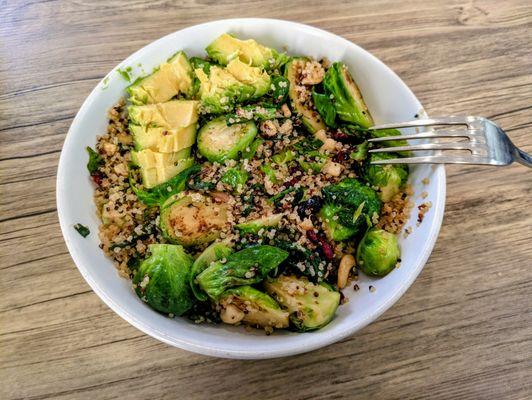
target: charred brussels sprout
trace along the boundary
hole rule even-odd
[[[320,213],[324,229],[329,239],[336,240],[344,240],[355,235],[363,232],[373,224],[373,220],[379,215],[381,207],[381,202],[376,192],[371,188],[353,178],[347,178],[336,184],[327,186],[322,190],[325,200],[325,204]]]
[[[205,301],[209,298],[206,295],[198,286],[195,278],[199,274],[214,262],[228,257],[232,253],[232,249],[224,243],[213,243],[202,252],[194,262],[192,265],[190,276],[190,286],[197,299],[201,301]]]
[[[293,276],[282,275],[274,280],[265,282],[264,285],[267,292],[284,308],[290,313],[290,320],[294,328],[300,331],[309,331],[319,329],[326,325],[333,319],[340,302],[340,293],[336,291],[329,285],[324,282],[317,284],[312,283],[304,277],[297,278]]]
[[[381,277],[386,275],[394,269],[400,257],[400,251],[396,235],[380,229],[370,229],[365,235],[358,245],[356,257],[357,264],[362,271],[367,275]]]
[[[227,225],[227,205],[222,203],[217,203],[212,197],[204,195],[198,192],[184,192],[184,193],[174,196],[167,200],[161,208],[159,226],[163,235],[168,242],[189,246],[198,245],[212,242],[219,237],[221,230]]]
[[[288,252],[275,247],[266,245],[253,246],[232,254],[226,258],[226,262],[218,261],[213,263],[196,277],[199,287],[210,297],[216,300],[228,289],[236,286],[251,285],[262,281],[270,271],[274,269],[287,258]]]
[[[230,324],[235,324],[242,321],[247,324],[260,327],[285,328],[289,327],[289,313],[281,309],[278,303],[268,295],[250,286],[241,286],[235,288],[229,289],[222,294],[219,302],[222,308],[220,315],[223,322]]]
[[[326,74],[323,83],[325,89],[325,93],[333,96],[333,102],[338,118],[342,120],[359,126],[363,128],[370,128],[373,124],[373,120],[358,88],[347,68],[342,62],[334,62]]]
[[[246,151],[252,143],[257,133],[257,128],[254,122],[250,121],[245,123],[228,126],[224,117],[219,117],[207,123],[199,130],[197,142],[199,152],[211,162],[221,162],[231,159],[238,159],[242,152]]]
[[[373,165],[369,164],[366,169],[365,176],[366,180],[374,187],[378,187],[379,198],[384,202],[388,202],[397,194],[401,191],[401,189],[405,184],[408,178],[408,166],[404,164]],[[398,157],[392,153],[376,153],[371,155],[369,162],[396,158]]]
[[[134,277],[133,282],[137,295],[154,309],[160,312],[168,314],[181,315],[190,309],[194,303],[194,299],[189,284],[189,275],[193,260],[191,256],[187,254],[181,246],[164,244],[151,244],[149,248],[151,255],[143,261],[141,263]]]

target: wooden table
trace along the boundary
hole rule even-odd
[[[430,114],[467,114],[487,116],[501,124],[521,148],[532,153],[532,8],[530,0],[456,1],[409,0],[400,2],[254,1],[116,1],[0,1],[0,269],[0,399],[90,398],[277,399],[345,398],[508,399],[532,399],[532,296],[532,171],[516,165],[506,168],[448,167],[447,209],[440,236],[425,270],[402,299],[376,322],[342,342],[308,354],[282,359],[251,362],[215,359],[175,349],[142,334],[108,309],[81,278],[66,249],[58,225],[55,201],[55,174],[62,144],[71,121],[90,90],[113,66],[141,47],[170,32],[198,23],[219,18],[256,16],[291,19],[326,29],[362,45],[394,69],[415,92]]]

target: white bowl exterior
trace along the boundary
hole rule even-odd
[[[351,288],[343,289],[350,302],[338,308],[337,317],[326,327],[318,331],[304,334],[280,331],[269,337],[258,331],[251,333],[242,328],[224,325],[194,324],[182,318],[170,319],[152,310],[136,296],[128,280],[119,277],[111,262],[98,247],[99,241],[97,235],[99,222],[93,200],[94,189],[86,170],[86,146],[94,146],[98,135],[105,133],[107,124],[106,113],[124,93],[127,84],[116,71],[120,68],[141,64],[147,72],[178,50],[184,49],[188,55],[202,55],[207,44],[222,32],[230,32],[244,38],[252,37],[260,42],[278,48],[285,48],[289,54],[309,55],[317,58],[326,57],[333,61],[341,60],[349,66],[377,123],[391,122],[411,119],[423,110],[420,103],[404,83],[385,65],[369,53],[345,39],[313,27],[286,21],[266,19],[233,19],[212,22],[187,28],[164,37],[136,52],[109,73],[89,95],[72,123],[62,150],[57,177],[57,207],[62,231],[68,248],[79,270],[92,288],[111,309],[140,330],[166,343],[187,350],[212,356],[248,359],[270,358],[291,355],[313,350],[343,339],[373,321],[399,299],[421,271],[433,248],[442,222],[445,200],[445,172],[443,167],[419,166],[412,168],[410,182],[414,189],[416,206],[425,201],[432,201],[432,206],[420,227],[416,227],[417,207],[413,208],[410,219],[405,226],[413,226],[413,231],[406,239],[401,236],[402,258],[401,267],[382,279],[373,279],[362,276],[358,282],[360,290],[356,292]],[[78,222],[88,226],[92,233],[83,239],[72,227]],[[421,193],[426,191],[429,196],[421,200]],[[376,288],[375,293],[368,290],[370,284]],[[425,178],[429,178],[428,185],[420,182]]]

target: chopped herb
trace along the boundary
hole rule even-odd
[[[133,67],[129,66],[124,69],[118,68],[117,71],[122,77],[124,79],[128,82],[131,82],[132,76],[131,78],[132,68]]]
[[[78,223],[74,225],[74,229],[83,237],[85,238],[86,237],[90,234],[90,232],[89,228],[79,223]]]

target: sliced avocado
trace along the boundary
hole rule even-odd
[[[183,170],[194,164],[194,159],[190,157],[190,147],[175,153],[162,153],[153,151],[149,149],[132,152],[132,161],[140,167],[141,174],[144,186],[148,189],[165,182]]]
[[[300,114],[304,125],[310,133],[314,133],[327,128],[320,115],[315,108],[312,102],[312,98],[309,96],[306,104],[302,102],[297,93],[297,86],[302,86],[299,80],[299,73],[304,68],[305,64],[308,60],[305,58],[298,57],[300,58],[293,58],[285,67],[285,76],[288,80],[290,84],[289,87],[289,96],[291,101],[292,107],[296,113]]]
[[[177,152],[194,145],[196,137],[196,131],[197,125],[193,124],[185,128],[173,129],[169,129],[157,127],[152,127],[130,124],[128,129],[133,136],[136,150],[152,149],[151,150],[163,153]]]
[[[137,106],[133,105],[128,107],[129,118],[132,123],[138,125],[152,127],[159,127],[169,129],[176,129],[189,126],[197,122],[198,118],[198,110],[199,102],[190,100],[174,100],[169,102]]]
[[[329,285],[323,282],[316,284],[309,282],[307,278],[303,277],[281,275],[272,281],[264,280],[264,285],[267,292],[283,307],[290,313],[290,320],[295,328],[300,331],[308,331],[318,329],[326,325],[332,320],[339,305],[340,299],[340,293],[336,291]]]
[[[289,313],[281,308],[273,298],[266,294],[250,286],[240,286],[225,291],[221,297],[219,302],[222,307],[222,320],[227,323],[236,323],[241,321],[250,325],[263,327],[286,328],[289,326]],[[230,319],[224,321],[225,310],[230,306],[235,307],[241,311],[240,315],[243,319],[234,322]]]
[[[223,228],[226,226],[228,218],[227,211],[227,204],[222,203],[218,204],[209,196],[204,195],[198,192],[190,192],[177,195],[167,200],[161,209],[159,225],[164,237],[171,243],[180,244],[184,246],[191,246],[209,243],[218,238]]]
[[[192,90],[192,68],[185,53],[180,51],[158,67],[152,74],[136,81],[127,89],[130,96],[130,102],[137,105],[158,103],[165,102],[180,93],[184,93],[186,95],[190,95]]]
[[[223,162],[230,159],[238,159],[243,152],[250,146],[257,134],[257,127],[253,121],[228,126],[224,116],[212,120],[199,129],[197,140],[198,151],[211,162]]]
[[[237,58],[247,64],[256,67],[262,67],[266,69],[276,68],[283,64],[289,58],[284,54],[280,54],[274,49],[266,47],[256,42],[254,39],[242,40],[236,38],[230,34],[224,33],[212,42],[206,49],[207,54],[213,59],[216,60],[219,64],[226,65],[231,61]]]
[[[261,68],[250,66],[239,59],[235,59],[227,63],[226,70],[242,83],[255,87],[253,98],[258,98],[267,93],[270,88],[271,79],[269,75]]]
[[[237,224],[235,227],[242,233],[252,233],[256,234],[262,229],[266,229],[278,226],[282,218],[283,214],[274,214],[270,216],[266,216],[256,219]]]

